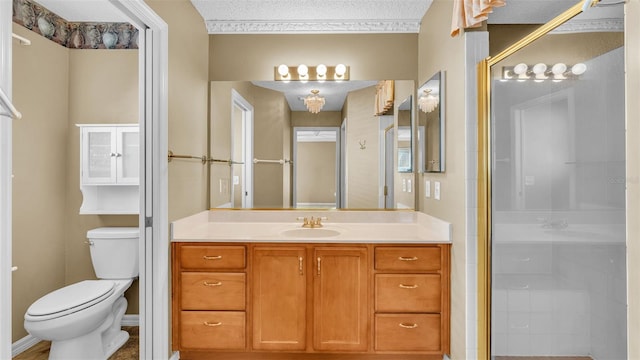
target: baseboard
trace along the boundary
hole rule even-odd
[[[41,341],[41,340],[29,334],[28,335],[20,339],[12,344],[12,358],[18,355],[32,347]],[[122,326],[139,326],[139,314],[124,314],[122,321]],[[179,355],[175,359],[175,360],[179,360]],[[170,359],[174,360],[174,356]],[[176,354],[173,355],[176,356]]]
[[[169,360],[178,360],[180,359],[180,355],[179,351],[174,351],[172,355]]]
[[[123,317],[121,325],[124,326],[139,326],[139,315],[137,314],[125,314]]]
[[[18,340],[12,344],[12,358],[18,355],[32,347],[41,341],[41,340],[29,334],[28,335]]]

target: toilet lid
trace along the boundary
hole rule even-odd
[[[84,309],[102,301],[113,293],[115,285],[114,281],[104,280],[86,280],[62,288],[52,292],[42,297],[32,304],[27,310],[27,314],[31,316],[42,316],[48,319],[63,316]]]

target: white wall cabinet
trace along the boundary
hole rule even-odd
[[[96,125],[77,125],[80,129],[80,186],[83,196],[83,201],[79,214],[137,214],[139,210],[139,161],[140,155],[139,142],[139,129],[138,124]]]

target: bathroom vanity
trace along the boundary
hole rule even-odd
[[[271,211],[211,210],[172,223],[172,292],[173,348],[180,351],[181,359],[205,359],[215,354],[216,359],[345,359],[439,359],[450,350],[450,224],[424,214],[411,211]],[[314,228],[302,227],[305,220],[314,217]]]

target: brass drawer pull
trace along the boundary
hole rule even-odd
[[[399,326],[403,328],[409,329],[413,329],[418,327],[418,324],[414,323],[412,324],[404,323],[400,323]]]
[[[399,284],[399,287],[405,289],[413,289],[418,288],[418,285],[415,284],[411,285]]]
[[[222,286],[222,282],[220,281],[215,282],[211,283],[206,281],[204,281],[204,285],[206,286],[213,287],[218,286]]]
[[[303,268],[303,257],[300,256],[298,260],[299,260],[299,275],[304,275]]]
[[[222,258],[222,256],[221,255],[211,256],[204,255],[203,258],[205,260],[221,260]]]
[[[403,261],[414,261],[418,260],[418,257],[406,257],[400,256],[398,259],[398,260]]]
[[[211,327],[215,327],[223,325],[222,324],[222,322],[211,323],[207,321],[205,321],[204,320],[203,325]]]

